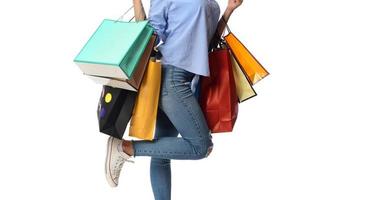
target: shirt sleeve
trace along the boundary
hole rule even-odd
[[[164,42],[166,38],[165,33],[166,28],[167,24],[167,7],[168,5],[167,0],[151,0],[150,5],[149,15],[148,19],[149,23],[154,29],[158,37],[156,41],[156,45],[160,43],[160,40]]]

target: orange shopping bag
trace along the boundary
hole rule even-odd
[[[252,85],[256,83],[268,75],[270,74],[268,72],[258,61],[250,52],[230,30],[227,26],[229,33],[229,34],[224,37],[224,38],[226,42],[230,48],[235,58],[240,66],[245,72],[248,77],[249,80]]]

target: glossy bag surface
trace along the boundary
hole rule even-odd
[[[131,79],[123,80],[117,79],[104,77],[88,75],[87,76],[99,84],[106,85],[114,87],[133,91],[137,92],[139,88],[143,78],[146,69],[150,59],[150,55],[151,55],[154,43],[155,43],[156,37],[155,35],[152,35],[148,44],[146,47],[144,52],[139,61],[135,71],[131,77],[129,78]]]
[[[200,86],[200,93],[199,100],[201,107],[206,119],[208,125],[212,133],[225,132],[231,132],[233,129],[237,118],[238,112],[238,99],[236,93],[235,83],[229,51],[228,49],[220,49],[209,53],[210,77],[201,77]]]
[[[147,20],[138,22],[125,22],[106,19],[105,18],[75,58],[74,61],[80,68],[84,74],[125,80],[126,79],[130,79],[133,74],[144,51],[153,33],[153,28],[149,25]]]
[[[115,88],[108,86],[103,86],[103,87],[99,102],[97,112],[99,127],[100,132],[111,136],[117,138],[121,139],[123,136],[128,123],[131,117],[137,93],[132,91]]]

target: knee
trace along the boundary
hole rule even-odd
[[[206,157],[208,157],[211,153],[213,149],[213,145],[209,147],[207,153],[206,152]]]
[[[208,140],[204,142],[200,142],[198,146],[197,144],[195,148],[196,149],[197,159],[201,159],[206,158],[209,156],[213,149],[213,144],[211,140]]]

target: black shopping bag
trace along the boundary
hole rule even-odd
[[[134,106],[137,93],[133,91],[116,88],[104,85],[102,91],[99,102],[97,112],[100,133],[101,132],[116,138],[122,139],[124,133],[128,123],[131,117]]]

